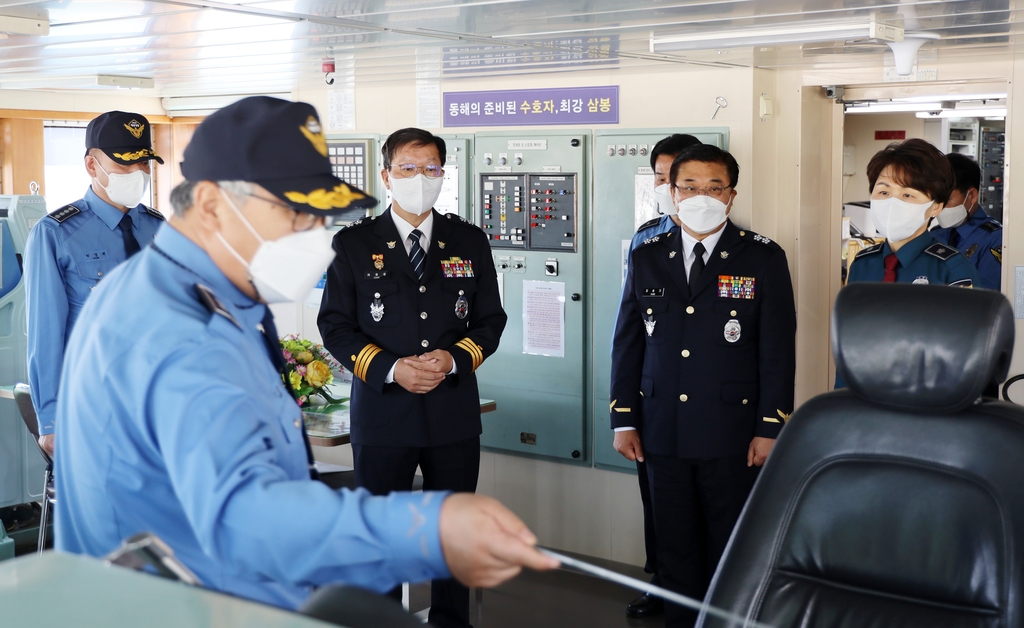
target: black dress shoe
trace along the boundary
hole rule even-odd
[[[646,593],[645,594],[629,603],[626,610],[627,617],[636,618],[641,618],[659,616],[664,612],[663,600]]]

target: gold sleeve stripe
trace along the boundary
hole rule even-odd
[[[623,413],[627,413],[631,412],[631,408],[614,408],[615,413],[616,412]]]
[[[483,356],[481,348],[476,345],[473,341],[468,338],[464,338],[455,344],[470,354],[472,360],[474,372],[483,363]]]
[[[772,417],[763,417],[763,422],[775,423],[777,424],[782,422],[780,420]]]
[[[359,353],[355,360],[353,370],[354,375],[365,382],[369,366],[371,362],[383,349],[373,344],[368,344]]]
[[[477,345],[469,338],[464,338],[457,342],[455,346],[458,346],[470,354],[472,360],[474,372],[483,363],[484,359],[482,352],[482,348]]]

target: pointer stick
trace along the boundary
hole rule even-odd
[[[738,624],[748,628],[772,628],[771,626],[707,605],[702,602],[634,578],[563,555],[542,547],[536,546],[539,552],[557,560],[564,566],[643,592],[651,593],[665,600]]]

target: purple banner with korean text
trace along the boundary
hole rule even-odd
[[[594,86],[565,88],[455,92],[444,92],[443,97],[443,127],[534,126],[586,124],[617,124],[619,120],[618,86]]]

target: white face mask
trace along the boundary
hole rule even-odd
[[[336,256],[331,244],[332,234],[322,227],[300,232],[292,233],[273,241],[263,240],[226,193],[222,192],[225,199],[254,236],[259,240],[260,244],[251,262],[246,262],[223,237],[218,231],[217,236],[228,250],[247,268],[250,280],[264,303],[295,302],[305,298],[316,285],[326,269]]]
[[[910,203],[894,197],[870,201],[870,215],[877,231],[890,242],[898,242],[907,239],[926,223],[925,213],[932,207],[933,203],[929,202],[921,204]]]
[[[663,184],[655,187],[654,192],[654,197],[656,201],[658,213],[661,215],[673,215],[677,214],[677,210],[672,198],[670,184]]]
[[[947,228],[956,227],[962,224],[967,219],[967,211],[965,205],[961,204],[956,206],[943,208],[936,218],[938,223],[941,228]]]
[[[149,184],[150,175],[141,170],[137,170],[127,174],[110,174],[101,166],[97,159],[96,165],[108,178],[108,183],[105,187],[96,179],[98,185],[103,188],[112,203],[130,208],[134,207],[140,203]]]
[[[693,232],[699,234],[704,234],[712,232],[726,221],[729,205],[711,196],[700,194],[684,199],[677,204],[679,218],[681,222]]]
[[[421,215],[430,211],[440,195],[443,184],[443,177],[429,178],[418,172],[413,178],[397,178],[393,176],[389,176],[392,197],[404,211],[417,215]]]

